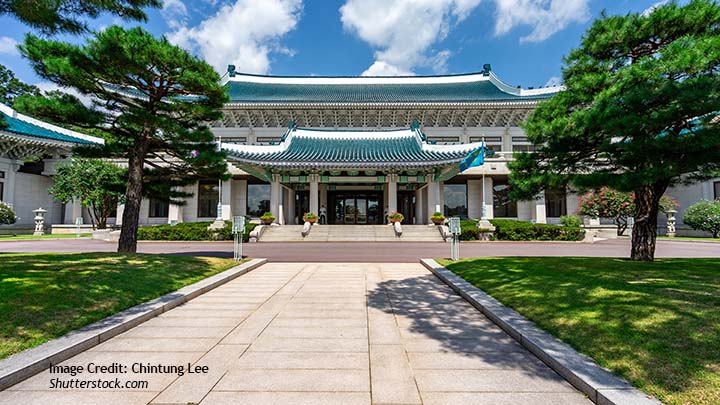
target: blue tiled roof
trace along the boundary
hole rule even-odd
[[[428,147],[417,134],[408,130],[377,132],[367,131],[367,136],[355,134],[351,137],[334,136],[331,131],[301,129],[302,134],[288,137],[287,143],[260,149],[255,147],[238,145],[233,148],[226,148],[232,160],[260,166],[278,166],[304,168],[309,167],[377,167],[394,165],[408,167],[422,167],[435,166],[458,162],[467,156],[473,146],[469,144],[466,148],[436,146]],[[407,134],[385,136],[384,135],[402,132]],[[317,136],[307,135],[313,132],[324,135]]]
[[[8,125],[5,127],[0,127],[0,131],[9,132],[25,136],[78,144],[90,144],[94,143],[88,140],[72,136],[51,130],[10,116],[2,112],[0,112]]]
[[[238,81],[229,81],[226,86],[231,102],[246,103],[258,102],[271,103],[396,103],[439,102],[476,102],[499,101],[536,100],[547,98],[552,95],[520,96],[503,91],[490,81],[483,81],[460,83],[436,83],[428,84],[414,83],[392,84],[291,84],[261,83]]]

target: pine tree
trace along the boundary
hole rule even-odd
[[[529,199],[543,188],[571,184],[582,189],[596,189],[604,186],[636,193],[631,255],[632,260],[653,261],[660,199],[669,186],[707,179],[720,169],[720,126],[717,121],[720,107],[720,5],[708,0],[694,0],[683,6],[670,2],[644,14],[632,13],[622,16],[605,16],[595,21],[583,38],[580,47],[572,51],[565,61],[563,77],[567,89],[539,105],[524,126],[528,137],[537,147],[536,153],[519,155],[511,165],[512,196]]]
[[[1,0],[0,5],[0,15],[7,14],[12,15],[22,22],[34,28],[38,29],[45,34],[53,34],[63,32],[78,34],[87,30],[87,24],[81,19],[85,17],[96,18],[103,13],[110,13],[127,20],[147,21],[147,17],[142,8],[147,7],[160,7],[163,3],[158,0],[66,0],[44,1],[12,0]]]
[[[176,203],[188,194],[177,191],[177,187],[193,183],[200,178],[221,178],[226,170],[225,155],[217,149],[213,135],[205,123],[221,118],[221,108],[228,98],[217,74],[208,64],[162,38],[158,39],[141,28],[126,29],[114,26],[96,34],[84,45],[76,45],[28,35],[20,49],[38,75],[63,87],[69,87],[96,100],[93,107],[84,106],[77,98],[56,93],[47,97],[24,97],[20,101],[24,110],[71,126],[90,129],[104,136],[106,145],[75,148],[78,156],[121,160],[127,165],[128,173],[121,233],[118,252],[136,252],[140,204],[144,194]]]

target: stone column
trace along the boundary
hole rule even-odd
[[[569,188],[567,188],[566,199],[567,215],[578,215],[579,203],[579,195],[575,193]]]
[[[440,194],[440,183],[430,179],[427,184],[428,194],[427,201],[427,205],[428,219],[435,211],[444,212],[441,205]]]
[[[310,212],[316,215],[319,215],[319,175],[315,174],[308,175],[309,183],[309,208]]]
[[[271,214],[277,218],[279,218],[280,212],[279,213],[280,207],[281,191],[280,178],[280,174],[273,174],[272,177],[271,187],[270,204],[270,210]]]
[[[532,219],[537,223],[543,224],[547,223],[546,213],[545,198],[544,192],[541,192],[536,198],[533,202],[532,212]]]
[[[285,188],[281,185],[280,184],[279,201],[279,206],[278,211],[277,222],[281,225],[285,225],[286,222],[285,217],[286,211],[285,209],[286,205],[285,203],[287,194]]]
[[[416,190],[415,193],[415,224],[424,224],[425,220],[423,214],[424,211],[422,207],[423,207],[422,200],[422,190]]]
[[[494,198],[493,181],[492,177],[486,176],[484,180],[483,188],[485,204],[484,209],[485,207],[484,216],[482,219],[494,219]]]
[[[294,225],[298,224],[298,222],[302,219],[298,217],[296,222],[296,192],[294,189],[288,188],[287,191],[287,196],[288,194],[286,207],[287,213],[287,219],[288,217],[287,223]]]
[[[169,224],[174,222],[179,223],[183,222],[183,205],[177,205],[170,203],[168,209],[168,222]],[[177,187],[176,191],[184,191],[182,187]],[[119,208],[118,210],[118,215],[121,215]]]
[[[16,211],[17,209],[15,199],[15,195],[16,173],[20,168],[20,164],[14,163],[16,161],[10,161],[9,168],[5,174],[6,176],[4,183],[4,196],[2,196],[3,201],[13,206]]]
[[[121,226],[122,224],[123,215],[124,211],[124,204],[120,203],[118,203],[116,209],[116,220],[114,225],[117,226]],[[172,207],[172,206],[173,205],[169,206]]]
[[[231,220],[233,215],[232,210],[232,179],[230,179],[222,182],[221,197],[221,209],[222,207],[221,218],[224,220]]]
[[[240,180],[234,180],[233,195],[233,199],[232,210],[235,215],[247,215],[247,179],[242,179]]]
[[[65,224],[75,224],[76,218],[79,217],[83,217],[83,212],[81,202],[76,202],[74,200],[66,204]]]
[[[388,184],[387,182],[388,190],[388,204],[387,202],[388,209],[388,213],[397,212],[397,186],[398,176],[394,173],[390,173],[388,176]]]

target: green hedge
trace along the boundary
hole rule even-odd
[[[212,222],[193,222],[179,223],[173,226],[168,224],[148,226],[143,226],[138,229],[138,240],[156,240],[179,241],[196,241],[219,240],[232,240],[232,226],[231,221],[225,221],[225,227],[219,230],[209,230],[208,227]],[[250,233],[257,225],[257,224],[247,222],[242,240],[247,241]]]
[[[528,222],[504,219],[494,219],[489,221],[496,227],[495,234],[495,239],[500,240],[518,241],[539,240],[570,241],[579,241],[583,240],[585,234],[584,230],[578,227],[570,227],[548,224],[535,224]]]
[[[466,241],[473,240],[479,240],[479,234],[477,226],[478,220],[461,220],[461,231],[460,240]]]

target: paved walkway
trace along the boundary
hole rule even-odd
[[[405,263],[418,261],[422,258],[450,257],[450,243],[414,242],[386,243],[340,242],[297,242],[295,243],[245,243],[243,252],[245,256],[267,258],[271,262],[376,262],[381,263],[398,262]],[[461,257],[514,256],[577,256],[600,257],[630,257],[630,241],[626,239],[601,241],[593,244],[578,243],[528,242],[463,242],[460,249]],[[87,239],[65,239],[61,240],[25,241],[0,241],[0,252],[114,252],[117,248],[117,244]],[[167,253],[210,256],[232,257],[232,242],[139,242],[138,251],[142,253]],[[670,257],[688,258],[695,257],[720,257],[720,242],[687,242],[658,240],[656,254],[657,258]]]
[[[371,404],[588,404],[588,400],[418,264],[336,264],[288,263],[268,264],[66,361],[63,365],[111,365],[114,361],[130,367],[133,363],[166,366],[188,364],[208,367],[206,374],[184,374],[77,374],[79,380],[148,380],[148,388],[111,390],[49,390],[51,378],[71,379],[70,375],[44,372],[0,393],[1,404],[88,404],[188,404]]]

